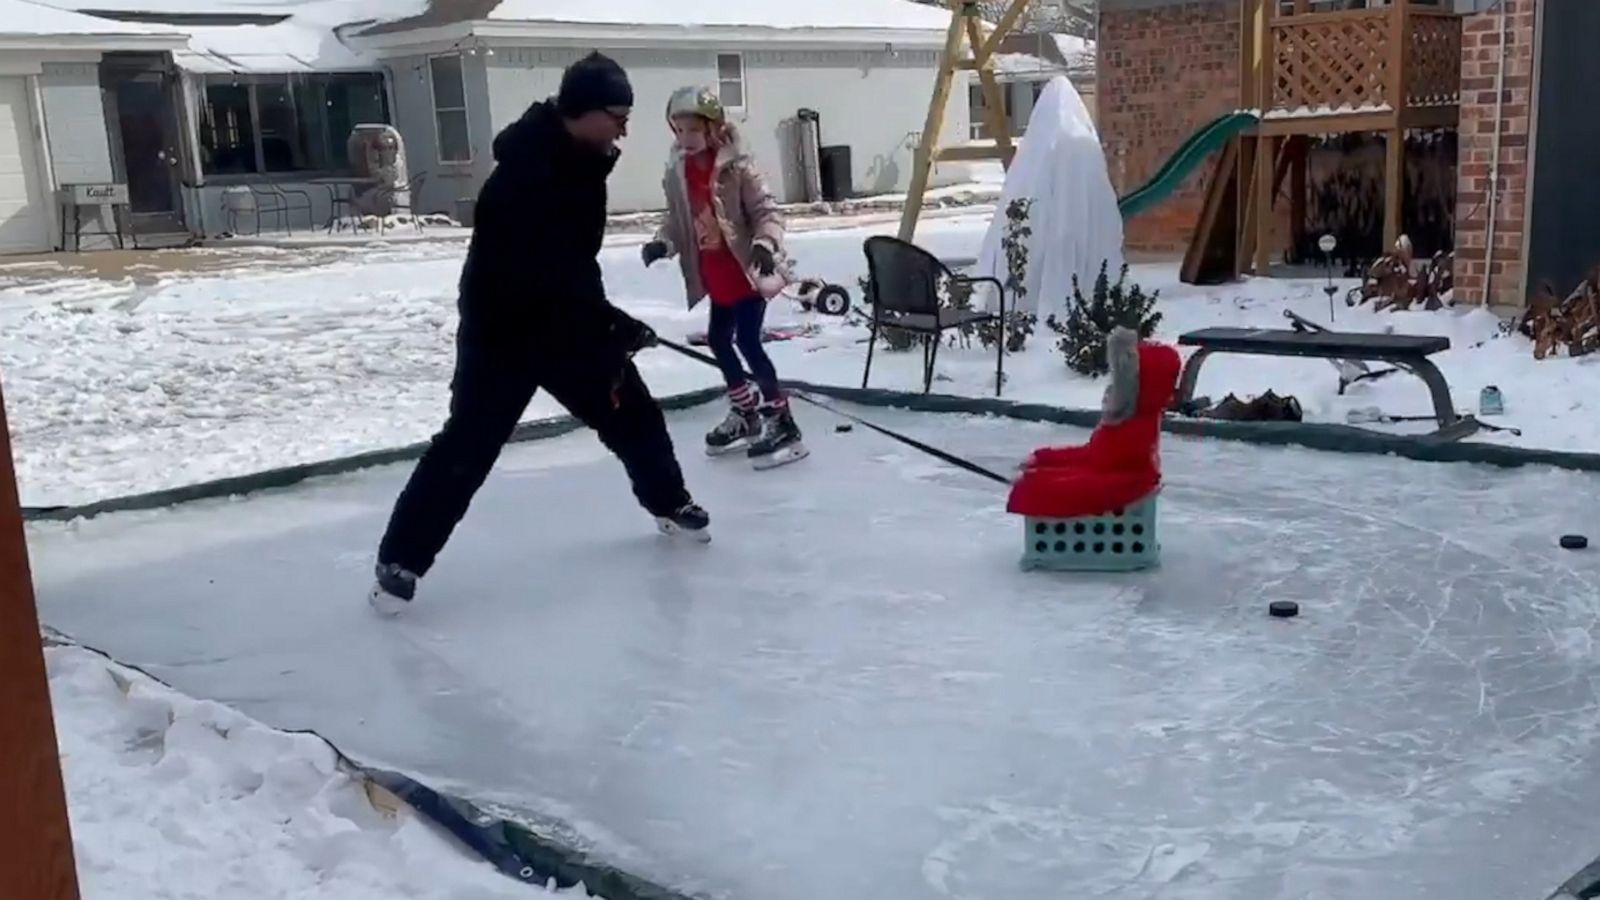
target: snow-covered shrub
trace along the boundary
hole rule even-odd
[[[1109,370],[1105,349],[1107,336],[1114,327],[1123,325],[1137,331],[1141,338],[1148,338],[1160,322],[1161,313],[1153,311],[1160,291],[1146,294],[1138,284],[1127,285],[1128,265],[1122,265],[1118,279],[1113,285],[1109,280],[1106,263],[1102,263],[1090,297],[1084,298],[1077,276],[1073,277],[1073,292],[1064,323],[1051,316],[1045,324],[1060,336],[1058,346],[1071,370],[1091,377],[1106,374]]]
[[[1028,239],[1033,234],[1029,221],[1033,198],[1015,198],[1007,206],[1005,212],[1007,220],[1002,246],[1007,265],[1005,284],[1008,308],[1015,310],[1027,296]],[[1033,332],[1038,319],[1034,313],[1007,312],[1005,325],[1007,352],[1020,352]],[[979,339],[985,348],[994,348],[1000,329],[999,324],[991,321],[979,324],[976,328]]]

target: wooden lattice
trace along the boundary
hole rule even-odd
[[[1462,55],[1462,30],[1460,17],[1450,14],[1437,14],[1414,12],[1409,19],[1409,45],[1407,49],[1407,105],[1413,107],[1452,106],[1460,102],[1460,74]]]
[[[1273,24],[1272,33],[1274,72],[1273,109],[1343,112],[1389,105],[1388,46],[1391,19],[1387,10],[1361,11],[1315,14]]]

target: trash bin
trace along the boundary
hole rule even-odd
[[[847,199],[853,196],[851,147],[843,145],[823,146],[820,153],[820,164],[823,198],[828,201],[835,202]]]

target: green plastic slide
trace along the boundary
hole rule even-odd
[[[1259,122],[1259,116],[1248,112],[1233,112],[1217,118],[1193,134],[1163,165],[1145,184],[1119,199],[1119,209],[1125,219],[1139,214],[1161,203],[1213,152],[1220,149],[1237,134],[1255,127]]]

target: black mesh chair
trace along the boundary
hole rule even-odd
[[[867,388],[875,343],[881,328],[890,328],[923,336],[924,347],[924,394],[931,390],[938,349],[943,331],[984,322],[999,322],[1000,338],[997,344],[996,397],[1001,395],[1003,376],[1005,301],[1005,289],[999,280],[988,277],[970,277],[955,275],[939,258],[912,244],[889,236],[875,236],[865,240],[864,249],[868,265],[868,286],[871,293],[872,321],[862,387]],[[970,286],[982,283],[992,284],[998,293],[1000,310],[996,313],[974,309],[941,308],[939,300],[940,282],[951,285]]]

